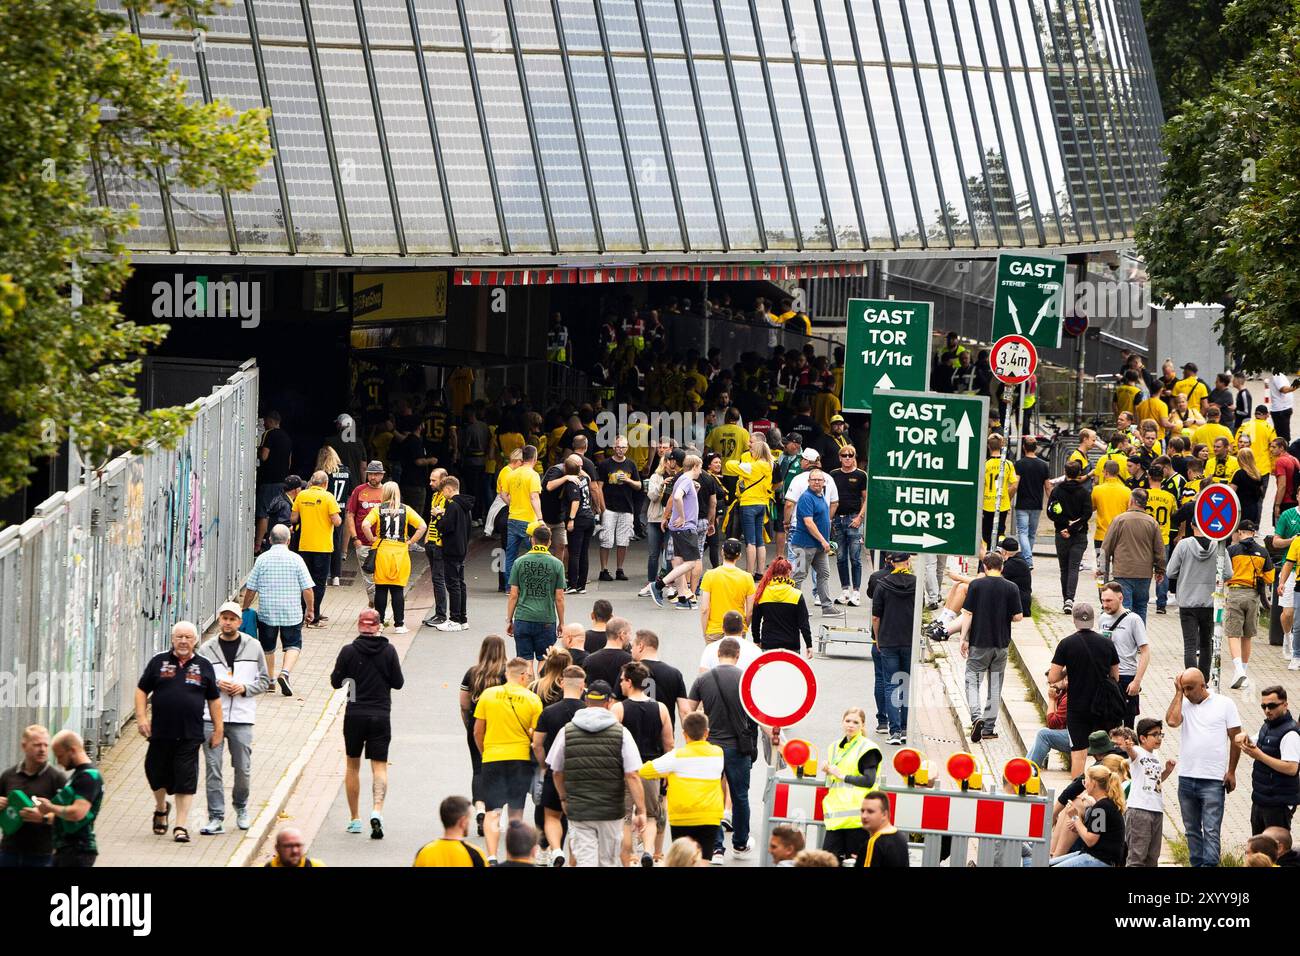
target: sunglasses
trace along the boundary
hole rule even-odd
[[[1270,711],[1284,706],[1284,702],[1265,702],[1261,704],[1262,709],[1266,711]]]

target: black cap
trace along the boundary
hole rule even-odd
[[[613,691],[609,683],[603,680],[598,679],[590,683],[586,689],[583,696],[584,700],[589,700],[602,701],[611,699],[613,695]]]
[[[678,466],[682,466],[687,456],[686,450],[678,448],[673,450],[668,457],[671,458]]]
[[[1018,540],[1013,537],[1004,537],[998,546],[1005,551],[1019,551],[1020,546]]]
[[[793,443],[802,447],[802,437],[800,432],[793,431],[784,436],[784,443]]]
[[[887,559],[892,563],[896,564],[905,562],[909,560],[914,556],[910,553],[897,551],[889,554]]]
[[[1189,370],[1194,373],[1198,373],[1198,368],[1196,364],[1192,362],[1187,362],[1182,367],[1183,370]]]
[[[1249,519],[1241,520],[1237,530],[1254,532],[1258,530],[1258,526],[1257,523]]]

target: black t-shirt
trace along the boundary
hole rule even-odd
[[[543,751],[548,754],[559,733],[585,705],[581,699],[571,699],[565,698],[545,707],[539,717],[535,732],[543,735]]]
[[[584,474],[579,476],[579,482],[567,482],[563,489],[563,504],[562,511],[563,517],[567,521],[571,512],[573,501],[578,501],[578,508],[575,518],[575,523],[580,526],[593,524],[595,518],[590,479]]]
[[[624,700],[622,725],[628,729],[637,745],[639,753],[643,761],[651,761],[663,755],[662,726],[658,709],[659,703],[651,700],[643,701]]]
[[[424,415],[424,448],[428,455],[438,458],[438,465],[449,466],[451,425],[448,413],[444,408],[431,408]]]
[[[1114,867],[1122,866],[1125,858],[1125,835],[1123,814],[1109,797],[1103,797],[1082,813],[1085,828],[1090,832],[1099,834],[1100,838],[1092,847],[1082,846],[1084,852]]]
[[[1175,472],[1185,479],[1187,478],[1188,470],[1188,464],[1191,459],[1182,455],[1176,455],[1171,458],[1171,464]]]
[[[1239,470],[1233,475],[1232,482],[1243,505],[1249,509],[1259,504],[1264,494],[1262,477],[1258,479],[1252,478],[1243,470]]]
[[[102,777],[89,762],[73,769],[67,782],[56,799],[52,801],[57,805],[71,806],[83,798],[91,805],[87,815],[79,822],[64,821],[56,818],[53,828],[53,842],[56,850],[63,848],[84,853],[97,853],[97,843],[94,831],[94,820],[99,812],[104,790]]]
[[[622,666],[632,660],[632,655],[624,649],[607,646],[588,655],[582,666],[587,675],[588,686],[596,680],[604,680],[614,689],[616,697],[623,697],[619,692],[620,682],[619,678]]]
[[[1101,678],[1098,672],[1108,674],[1112,666],[1119,664],[1119,657],[1113,641],[1093,630],[1080,630],[1064,638],[1057,646],[1052,658],[1052,663],[1065,667],[1069,680],[1069,696],[1067,702],[1067,720],[1076,700],[1081,708],[1087,708],[1098,692]]]
[[[800,434],[803,448],[815,447],[815,442],[822,436],[822,430],[812,417],[805,415],[796,415],[785,434],[793,432]]]
[[[687,692],[682,673],[674,667],[662,661],[645,659],[640,662],[648,668],[650,675],[645,687],[645,692],[649,698],[665,705],[668,708],[671,726],[676,727],[678,700],[687,696]]]
[[[757,725],[746,713],[740,699],[740,680],[742,675],[738,666],[722,664],[699,676],[694,682],[689,693],[689,699],[700,702],[709,722],[709,742],[721,747],[739,749],[742,736],[756,746]]]
[[[847,471],[837,468],[830,472],[831,478],[834,480],[838,495],[838,505],[837,516],[852,517],[858,513],[861,507],[866,475],[863,470],[856,468]]]
[[[1017,554],[1006,559],[1003,569],[1003,577],[1017,586],[1021,597],[1021,609],[1023,614],[1027,616],[1031,614],[1032,588],[1032,574],[1027,562]]]
[[[574,665],[581,667],[589,654],[585,649],[574,647],[565,649],[572,659]]]
[[[567,481],[553,491],[548,490],[548,483],[564,476],[565,472],[563,466],[555,465],[548,468],[541,478],[541,491],[539,496],[542,510],[542,519],[549,524],[554,524],[563,520],[567,520],[567,491],[573,484]]]
[[[227,640],[221,637],[218,641],[218,646],[227,664],[228,669],[233,670],[240,644],[240,640],[237,636],[234,640]]]
[[[910,858],[906,836],[901,832],[880,835],[872,848],[871,868],[910,868]],[[866,848],[865,843],[857,857],[854,867],[865,868]]]
[[[639,482],[640,475],[635,464],[629,458],[617,463],[611,458],[601,462],[598,467],[600,480],[604,483],[603,488],[606,510],[617,513],[634,513],[636,509],[634,503],[635,489],[623,482],[624,477]],[[618,482],[610,481],[610,475],[615,472],[623,472]]]
[[[264,435],[261,447],[269,449],[269,454],[265,460],[259,462],[257,469],[257,484],[281,483],[289,473],[292,448],[291,439],[282,428],[273,428]]]
[[[715,518],[720,521],[725,504],[725,490],[718,478],[707,472],[701,472],[700,478],[697,482],[698,508],[698,515],[701,520],[707,520],[710,508],[715,498],[721,497],[717,507]]]
[[[968,633],[969,643],[972,648],[1005,648],[1009,646],[1011,634],[1011,624],[1014,616],[1022,613],[1021,595],[1017,586],[1000,575],[989,575],[974,579],[969,584],[963,610],[970,611],[972,615]]]
[[[67,780],[65,771],[52,764],[46,764],[34,775],[26,775],[21,761],[16,765],[0,773],[0,796],[8,797],[13,790],[20,790],[31,798],[43,797],[51,800]],[[0,842],[0,851],[36,855],[47,855],[52,852],[53,830],[52,826],[24,822],[14,833],[4,835]]]
[[[593,653],[602,649],[606,646],[607,640],[606,631],[587,629],[584,644],[584,648],[587,654]]]
[[[204,701],[216,700],[220,696],[213,667],[207,659],[194,655],[183,666],[171,650],[156,655],[147,665],[137,685],[139,689],[152,694],[151,739],[178,740],[203,740],[203,721]]]
[[[1019,510],[1040,511],[1043,506],[1043,486],[1051,474],[1050,465],[1038,458],[1022,457],[1013,464],[1019,480],[1016,493],[1015,508]]]
[[[397,458],[401,466],[401,484],[405,487],[423,487],[428,485],[430,466],[417,464],[417,459],[425,457],[424,443],[418,434],[411,433],[399,444],[397,452]]]
[[[1235,399],[1232,392],[1227,389],[1215,388],[1209,392],[1208,399],[1211,404],[1218,405],[1221,411],[1221,423],[1230,427],[1235,419]]]

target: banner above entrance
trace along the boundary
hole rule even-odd
[[[444,318],[447,313],[447,272],[440,270],[378,273],[359,273],[353,276],[352,310],[354,323],[381,323],[394,321]]]

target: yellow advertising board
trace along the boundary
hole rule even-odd
[[[355,274],[353,278],[352,312],[355,323],[371,323],[442,318],[446,316],[448,273],[444,271],[399,272]]]

